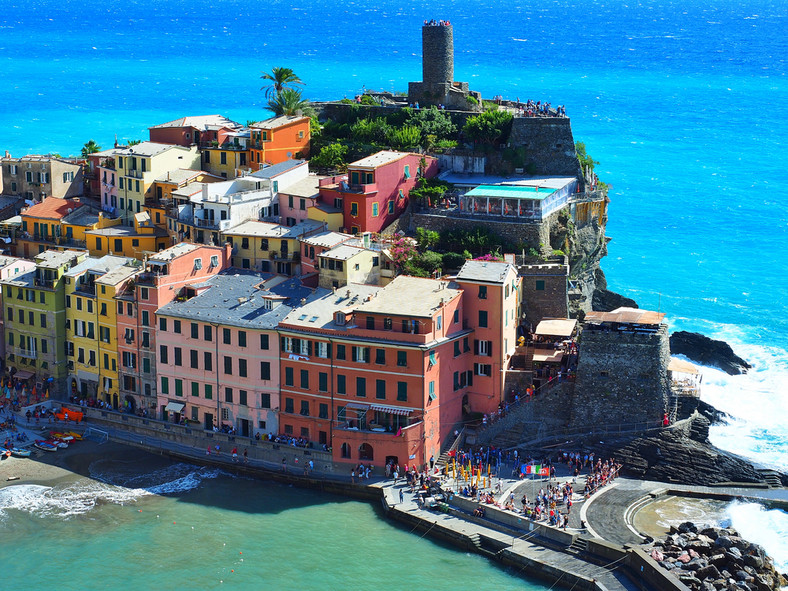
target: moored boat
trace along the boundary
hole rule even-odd
[[[44,451],[53,452],[57,451],[58,447],[53,444],[43,440],[36,440],[34,444],[35,447]]]
[[[22,449],[14,447],[10,450],[12,457],[26,458],[30,457],[32,452],[27,449]]]

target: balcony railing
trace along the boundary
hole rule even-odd
[[[142,179],[143,177],[143,172],[139,170],[134,169],[130,169],[126,171],[126,176],[137,179]]]

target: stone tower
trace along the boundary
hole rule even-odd
[[[433,21],[426,22],[422,28],[422,45],[423,55],[422,60],[423,82],[409,82],[408,92],[408,100],[410,104],[420,104],[418,106],[441,105],[448,109],[467,111],[481,111],[481,97],[480,93],[469,90],[468,82],[454,82],[454,57],[453,28],[448,21]]]
[[[427,24],[422,27],[422,47],[423,59],[422,66],[424,83],[431,86],[436,85],[451,85],[454,79],[454,62],[453,29],[450,24],[437,26]]]

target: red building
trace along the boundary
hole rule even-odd
[[[253,169],[261,169],[266,165],[272,165],[292,159],[306,158],[309,154],[311,135],[311,118],[302,116],[277,116],[250,125],[250,156],[249,160]]]
[[[200,116],[184,117],[149,128],[150,142],[178,145],[188,147],[195,144],[201,147],[217,142],[220,146],[230,139],[228,134],[235,133],[243,127],[239,124],[221,115]]]
[[[410,193],[416,183],[419,173],[428,178],[434,177],[438,171],[438,164],[435,158],[418,154],[390,151],[382,151],[348,165],[348,171],[346,180],[320,186],[320,198],[323,203],[339,208],[343,211],[344,230],[353,234],[367,232],[379,233],[397,219],[407,207]]]
[[[382,466],[389,462],[424,465],[431,456],[438,457],[442,446],[459,422],[473,381],[472,348],[474,330],[463,326],[463,294],[456,284],[438,280],[400,276],[386,287],[354,284],[332,292],[319,290],[323,295],[291,312],[280,324],[281,391],[279,425],[282,432],[332,448],[334,462],[367,463]]]

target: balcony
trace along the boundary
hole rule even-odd
[[[201,228],[216,229],[219,227],[219,223],[215,220],[211,219],[205,219],[195,218],[195,223],[196,227]]]
[[[36,287],[53,290],[56,286],[58,280],[52,279],[46,279],[34,278],[34,286]]]
[[[39,356],[37,350],[32,350],[26,349],[19,347],[9,347],[10,351],[22,358],[31,359],[35,359]]]
[[[131,169],[126,171],[126,176],[137,179],[142,179],[143,177],[143,172],[135,169]]]

